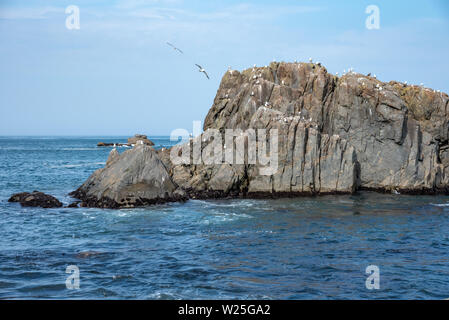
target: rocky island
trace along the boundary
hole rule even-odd
[[[223,77],[212,106],[206,117],[202,134],[185,142],[184,145],[156,151],[150,146],[141,144],[120,154],[113,149],[105,167],[94,172],[84,184],[70,195],[82,200],[85,206],[113,208],[130,207],[196,198],[253,197],[271,197],[351,193],[361,190],[423,194],[448,193],[449,175],[448,95],[428,88],[391,81],[385,84],[372,76],[351,72],[340,77],[330,74],[323,65],[311,63],[281,63],[273,62],[268,67],[252,68],[243,71],[229,70]],[[211,131],[225,133],[228,128],[240,132],[231,143],[231,148],[240,142],[248,146],[251,130],[276,130],[277,169],[271,174],[260,174],[266,165],[250,161],[248,154],[242,155],[243,163],[202,163],[194,160],[202,152],[210,152]],[[187,161],[175,164],[172,156],[191,149]],[[258,142],[269,142],[268,138],[257,136]],[[201,142],[199,149],[195,151],[195,144]]]

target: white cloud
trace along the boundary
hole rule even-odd
[[[53,13],[64,13],[65,8],[60,8],[48,6],[49,7],[33,8],[16,8],[0,7],[0,19],[6,19],[10,20],[17,19],[44,19],[48,18]]]

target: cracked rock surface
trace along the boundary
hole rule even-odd
[[[204,133],[188,142],[192,148],[195,142],[201,142],[200,153],[209,147],[212,128],[224,133],[228,129],[241,129],[229,149],[242,142],[246,147],[249,142],[248,130],[276,129],[278,133],[278,147],[277,170],[269,175],[260,174],[266,166],[249,161],[247,154],[242,155],[244,163],[198,164],[198,153],[190,152],[191,164],[173,164],[169,155],[177,147],[155,151],[149,147],[138,146],[120,155],[112,153],[105,168],[95,172],[75,194],[94,206],[130,206],[150,204],[154,202],[189,198],[290,196],[335,193],[350,193],[360,189],[417,193],[447,193],[449,185],[449,172],[448,95],[431,89],[394,82],[384,83],[373,77],[352,72],[339,77],[329,74],[324,66],[310,63],[271,63],[268,67],[247,69],[243,71],[230,70],[223,77],[212,106],[204,120]],[[269,144],[268,134],[265,139],[256,138]]]

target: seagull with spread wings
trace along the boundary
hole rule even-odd
[[[203,67],[197,64],[194,64],[200,69],[197,71],[204,73],[207,78],[210,79],[207,73]]]
[[[179,53],[183,54],[183,51],[176,47],[172,44],[168,42],[167,41],[167,45],[168,45],[174,49],[174,50],[179,52]]]

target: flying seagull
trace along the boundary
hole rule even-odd
[[[183,54],[183,51],[176,47],[172,44],[168,42],[167,41],[167,45],[168,45],[174,49],[174,50],[179,52],[179,53]]]
[[[207,78],[210,79],[207,73],[203,67],[197,64],[194,64],[200,69],[197,71],[204,73]]]

